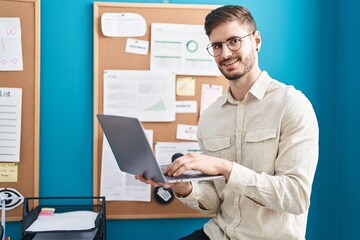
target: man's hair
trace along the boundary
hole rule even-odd
[[[256,31],[256,24],[251,14],[248,9],[242,6],[232,5],[226,5],[224,6],[223,6],[213,10],[206,16],[205,21],[204,27],[207,35],[209,36],[210,35],[212,30],[221,24],[225,23],[226,22],[237,21],[241,24],[247,26],[250,31]]]

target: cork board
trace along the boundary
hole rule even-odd
[[[20,18],[23,65],[23,71],[0,71],[0,87],[5,88],[22,88],[21,136],[20,149],[20,160],[18,164],[18,178],[17,182],[0,182],[0,188],[14,188],[25,197],[37,197],[39,192],[39,112],[40,56],[40,7],[40,0],[0,0],[0,17]],[[16,221],[22,219],[22,207],[21,206],[6,211],[6,221]]]
[[[194,24],[203,25],[205,17],[211,10],[218,6],[212,5],[191,5],[169,4],[142,4],[120,3],[110,3],[94,2],[94,113],[93,117],[94,127],[94,169],[93,188],[94,196],[100,195],[101,163],[103,135],[101,128],[96,117],[96,113],[103,113],[103,74],[104,70],[150,70],[150,54],[146,55],[130,54],[125,52],[126,38],[114,38],[106,37],[102,34],[101,27],[101,17],[103,13],[137,13],[141,15],[146,19],[147,27],[146,35],[139,37],[135,39],[150,41],[150,26],[152,22],[161,23]],[[155,201],[152,196],[151,202],[119,201],[107,201],[107,219],[170,218],[182,218],[209,217],[188,208],[176,200],[167,205],[161,205]],[[144,128],[154,130],[154,135],[153,142],[176,142],[176,130],[177,124],[197,125],[199,115],[201,87],[203,83],[210,84],[223,85],[223,90],[227,89],[228,81],[222,76],[194,76],[196,80],[195,89],[195,96],[176,96],[176,101],[196,100],[198,109],[196,113],[177,113],[175,122],[143,122]],[[186,77],[177,75],[176,77]]]

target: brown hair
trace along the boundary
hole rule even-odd
[[[247,26],[250,31],[250,32],[255,31],[256,31],[256,24],[251,14],[248,9],[242,6],[232,5],[226,5],[224,6],[223,6],[213,10],[206,16],[205,21],[204,27],[207,35],[209,36],[210,35],[212,30],[221,24],[227,22],[235,21],[239,21],[242,24]]]

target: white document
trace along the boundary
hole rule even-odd
[[[139,14],[135,13],[103,13],[101,17],[101,27],[103,35],[109,37],[131,37],[144,36],[146,32],[146,21],[144,17]]]
[[[150,202],[151,198],[151,185],[142,183],[135,179],[134,175],[129,174],[121,171],[112,152],[107,140],[104,135],[102,157],[101,178],[100,196],[105,196],[107,201],[116,201],[120,200],[125,201],[141,201]]]
[[[221,85],[216,85],[202,84],[201,96],[200,113],[201,114],[206,109],[218,98],[223,95],[223,86]]]
[[[179,75],[188,75],[217,76],[221,75],[212,56],[209,55],[206,48],[209,43],[208,37],[206,36],[203,25],[173,24],[157,23],[152,23],[151,28],[151,43],[150,66],[150,70],[170,70]]]
[[[186,154],[190,152],[196,152],[201,153],[201,151],[197,142],[157,142],[155,145],[155,154],[156,158],[160,165],[166,165],[171,163],[172,157],[175,153],[181,153],[185,155]]]
[[[137,54],[143,55],[147,55],[148,54],[148,50],[149,42],[147,41],[140,40],[129,38],[128,38],[126,42],[126,45],[125,52]]]
[[[0,162],[20,162],[20,150],[21,128],[21,121],[22,99],[22,88],[0,88]]]
[[[175,110],[176,108],[176,113],[196,113],[197,111],[197,102],[195,101],[176,101],[176,105]]]
[[[21,31],[20,18],[0,18],[0,71],[22,71],[23,69],[22,49],[21,38]]]
[[[178,124],[177,126],[176,139],[186,140],[195,141],[197,140],[197,131],[198,127],[196,125],[192,125]]]
[[[39,216],[25,231],[34,232],[58,231],[72,231],[89,230],[95,228],[95,221],[99,213],[94,212],[90,211],[71,211],[67,212],[59,213],[54,213],[54,215],[48,216]]]
[[[143,122],[170,122],[175,120],[175,77],[174,73],[164,72],[125,70],[104,70],[104,113],[107,114],[118,115],[137,118]]]

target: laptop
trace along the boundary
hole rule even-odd
[[[98,120],[115,158],[121,171],[135,175],[142,175],[147,179],[152,179],[158,182],[169,183],[197,181],[205,181],[223,178],[223,175],[208,175],[197,171],[191,170],[186,172],[180,176],[173,177],[164,175],[163,172],[166,166],[160,166],[157,161],[153,152],[149,144],[140,121],[136,118],[101,114],[97,114]]]

